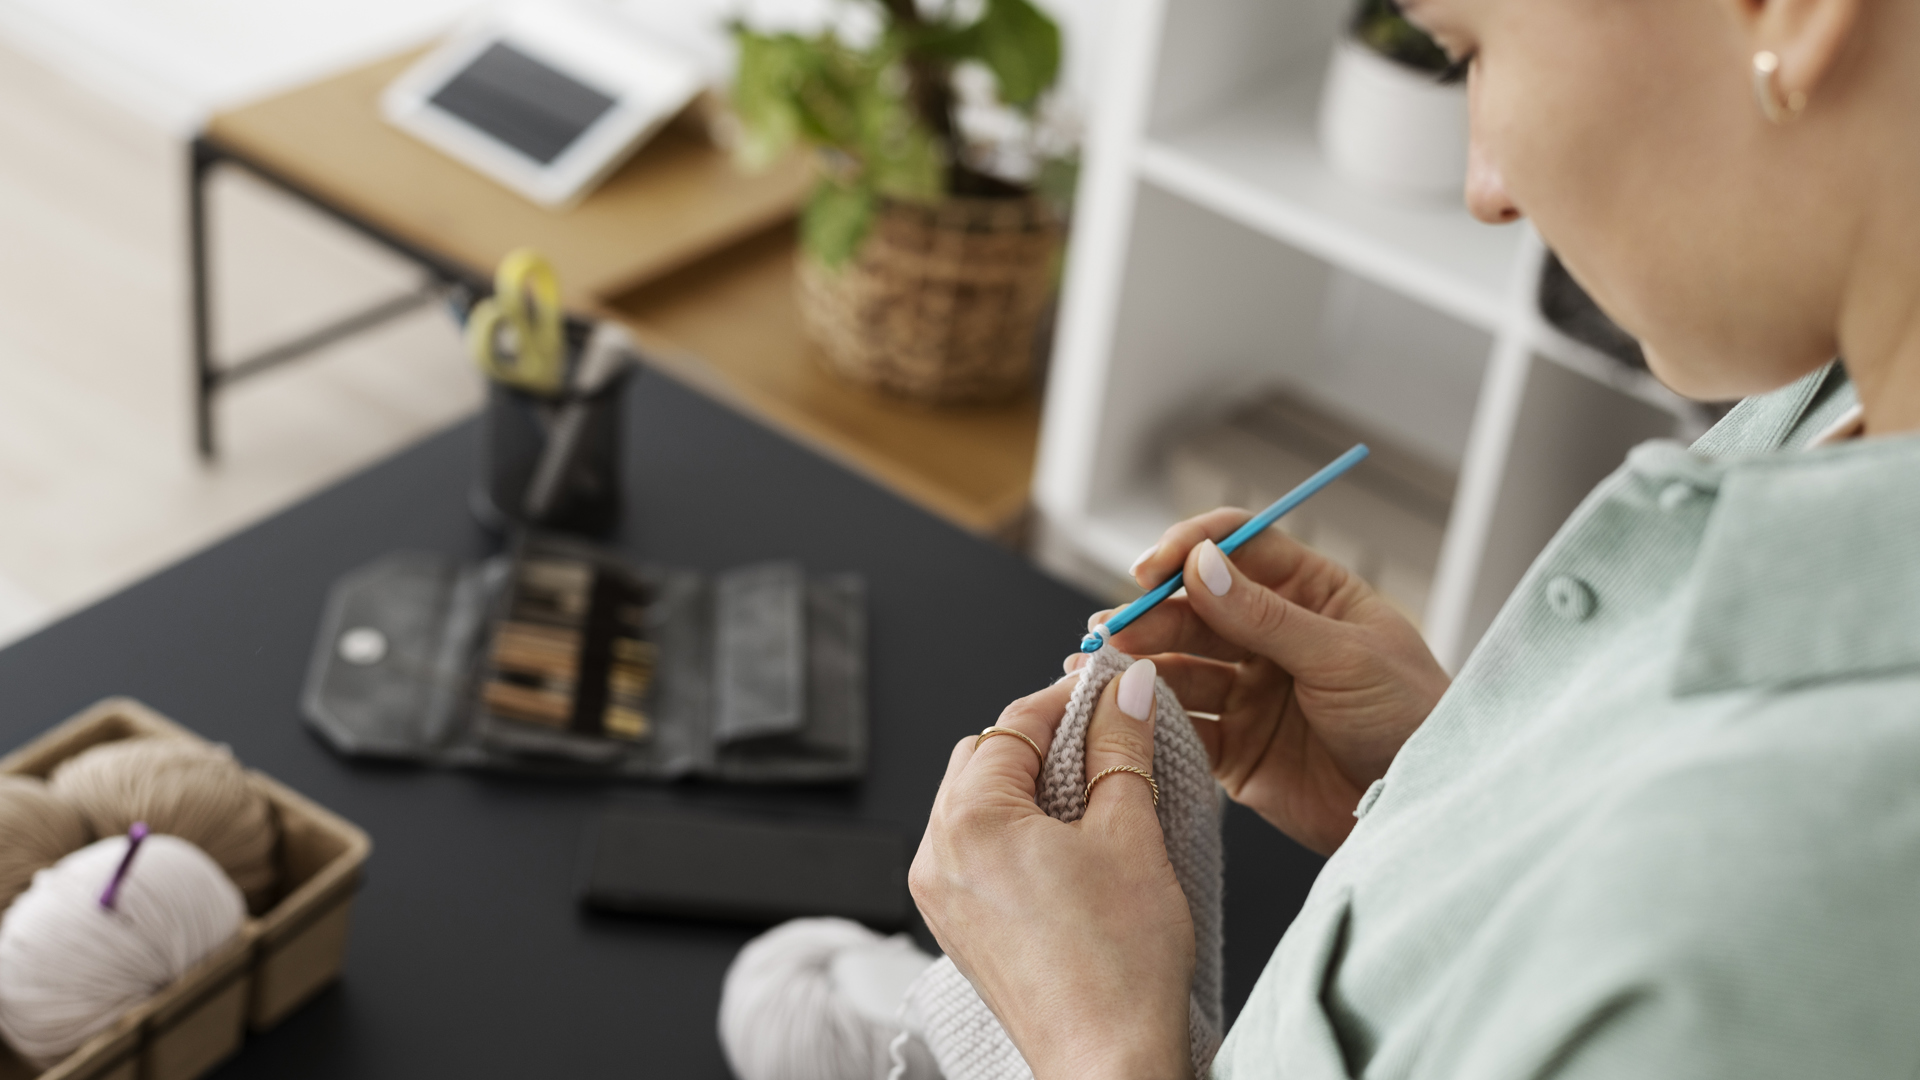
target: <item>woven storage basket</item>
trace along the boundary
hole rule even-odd
[[[828,268],[802,251],[796,277],[800,313],[808,334],[820,347],[829,368],[850,381],[918,400],[937,403],[979,402],[1010,397],[1026,389],[1033,379],[1037,331],[1054,286],[1064,229],[1039,198],[955,198],[933,205],[887,203],[855,256],[840,268]]]
[[[349,919],[371,845],[366,833],[266,776],[249,770],[248,782],[270,802],[281,829],[277,857],[282,875],[281,895],[267,912],[248,918],[234,940],[46,1070],[35,1070],[0,1043],[0,1080],[195,1080],[240,1049],[245,1030],[267,1031],[339,977],[346,952]],[[139,736],[206,741],[132,699],[111,697],[0,758],[0,773],[46,777],[58,764],[96,745]]]

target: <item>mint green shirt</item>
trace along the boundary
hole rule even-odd
[[[1324,869],[1215,1060],[1216,1078],[1346,1078],[1912,1078],[1920,1075],[1920,438],[1885,438],[1803,448],[1855,400],[1837,364],[1774,394],[1746,401],[1690,449],[1667,441],[1644,444],[1580,506],[1523,580],[1445,698],[1360,803],[1355,831]]]

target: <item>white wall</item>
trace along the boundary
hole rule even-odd
[[[485,0],[0,0],[0,32],[9,42],[153,123],[184,133],[209,112],[253,99],[431,38],[467,14],[487,6]],[[718,48],[721,22],[743,12],[755,21],[807,19],[843,0],[607,0],[708,49]],[[1078,101],[1091,102],[1099,71],[1099,0],[1036,0],[1060,18],[1068,40],[1066,82]]]
[[[183,132],[192,129],[207,112],[289,87],[427,38],[476,5],[476,0],[0,0],[0,32],[15,46],[151,122]]]

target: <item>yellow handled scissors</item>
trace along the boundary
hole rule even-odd
[[[554,268],[540,255],[529,248],[510,252],[497,267],[494,296],[472,306],[465,329],[467,347],[482,371],[493,379],[540,395],[558,394],[564,380],[565,346],[559,288]]]

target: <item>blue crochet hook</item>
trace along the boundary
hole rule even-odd
[[[1223,553],[1229,555],[1367,457],[1370,452],[1366,444],[1357,444],[1248,521],[1218,545]],[[1150,610],[1185,584],[1183,570],[1130,603],[1109,620],[1097,626],[1083,638],[1080,648],[1083,653],[1097,653],[1110,638]]]

